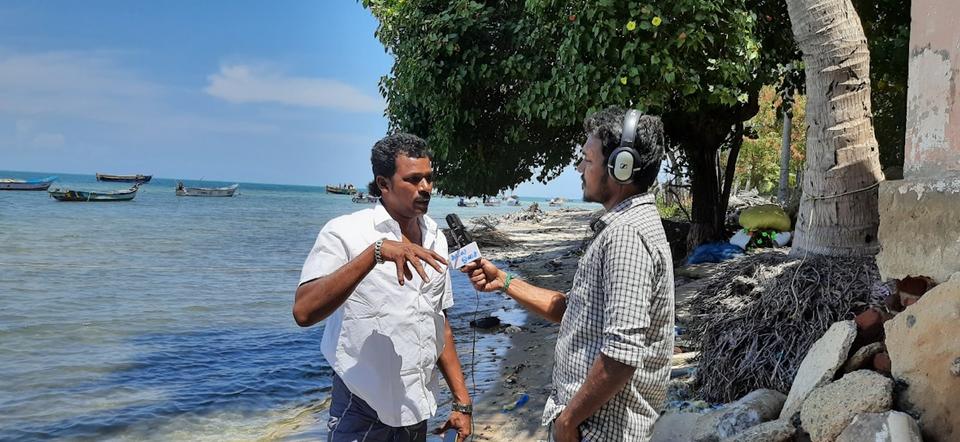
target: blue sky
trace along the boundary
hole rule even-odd
[[[162,177],[316,185],[345,182],[369,182],[369,148],[387,130],[383,101],[378,90],[379,77],[388,73],[393,61],[373,35],[378,22],[354,0],[308,1],[85,1],[5,2],[0,8],[0,169],[73,173],[146,173]],[[570,167],[561,177],[547,185],[525,184],[515,191],[522,196],[580,196],[580,177]]]

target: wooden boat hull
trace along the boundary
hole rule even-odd
[[[0,190],[36,191],[46,191],[57,178],[56,176],[35,180],[26,180],[6,179],[0,180]]]
[[[233,197],[239,185],[237,184],[231,186],[218,188],[207,188],[185,187],[176,189],[176,195],[179,196],[208,197]]]
[[[66,189],[57,189],[48,191],[51,197],[59,201],[68,202],[105,202],[128,201],[133,200],[139,188],[139,183],[132,188],[127,190],[107,192],[85,191],[78,191]]]
[[[96,178],[98,181],[109,182],[122,182],[145,183],[150,182],[152,175],[113,175],[96,173]]]
[[[357,188],[346,188],[330,186],[325,186],[326,192],[328,193],[346,195],[353,195],[357,193]]]

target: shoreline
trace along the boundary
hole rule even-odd
[[[546,427],[541,426],[541,418],[546,400],[550,393],[555,344],[559,325],[525,312],[526,317],[519,331],[510,335],[510,347],[499,363],[499,378],[490,389],[474,399],[474,439],[480,441],[534,441],[547,440]],[[562,291],[569,289],[578,265],[579,253],[591,236],[589,223],[596,211],[585,209],[562,209],[543,213],[539,222],[520,220],[514,215],[497,217],[496,230],[516,243],[500,247],[481,247],[484,257],[507,264],[504,270],[516,272],[520,278],[541,287]],[[508,412],[502,411],[505,405],[513,404],[524,393],[530,398],[527,403]],[[496,292],[482,295],[496,296]],[[517,214],[528,213],[525,209]]]

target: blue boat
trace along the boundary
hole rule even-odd
[[[25,180],[8,178],[0,179],[0,190],[28,190],[43,191],[48,189],[52,183],[59,178],[56,176],[50,176],[45,178]]]

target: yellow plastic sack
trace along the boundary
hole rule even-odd
[[[782,232],[786,232],[791,230],[791,220],[779,205],[770,205],[766,205],[751,207],[743,210],[740,215],[739,220],[740,225],[744,228],[751,231],[760,230],[774,230]]]

